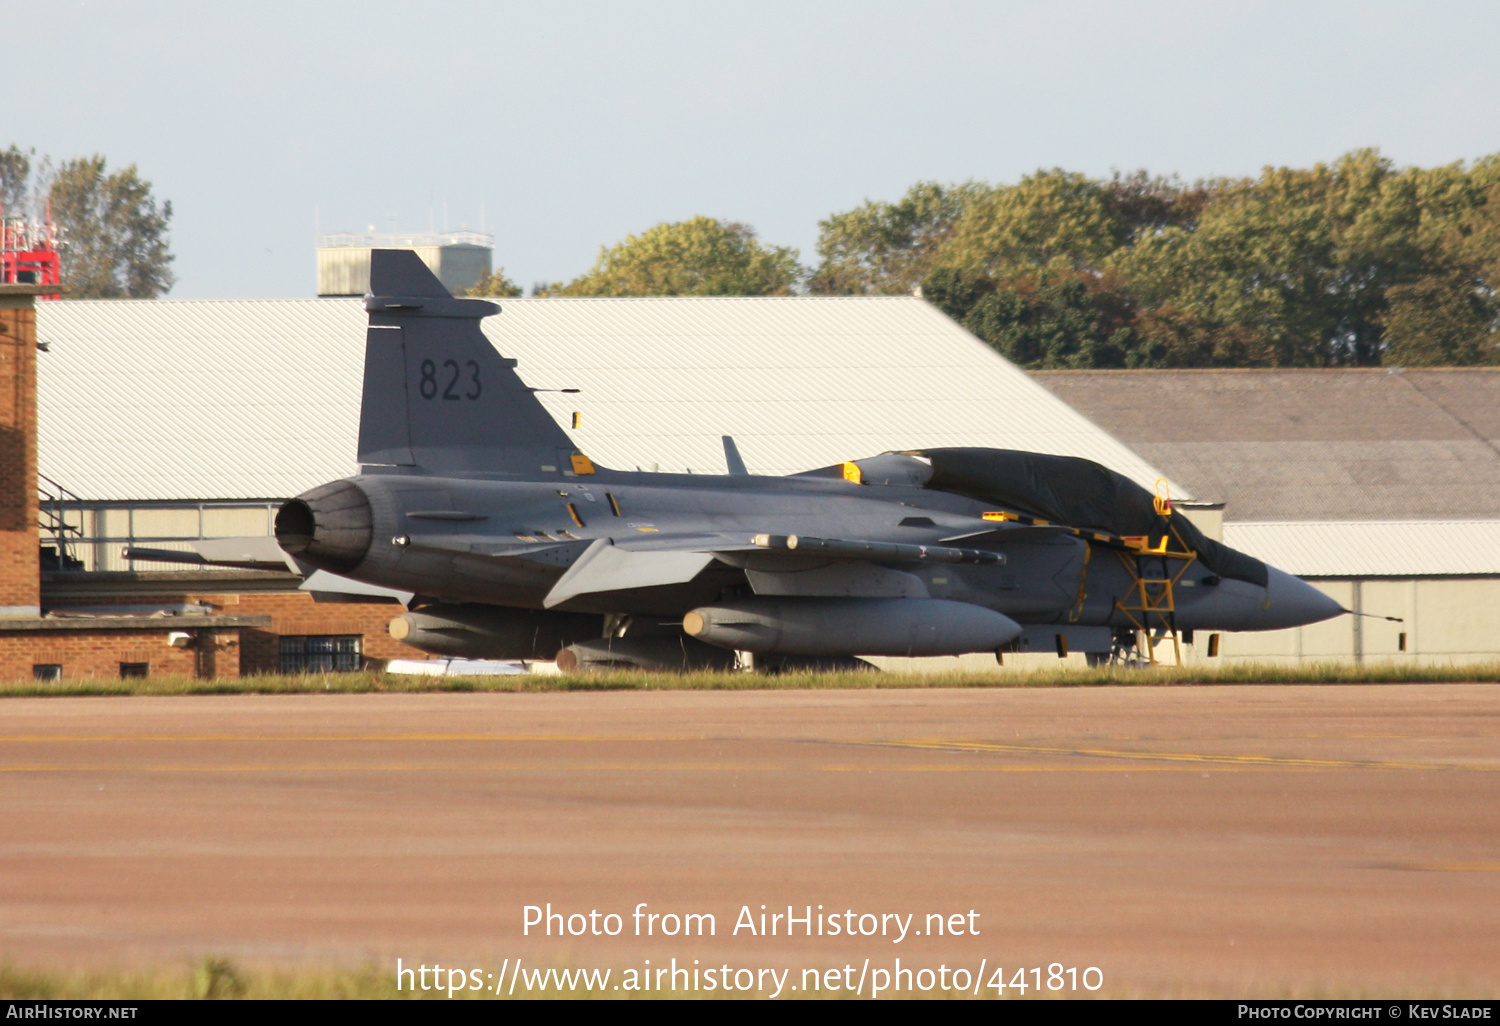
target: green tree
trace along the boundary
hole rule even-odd
[[[1102,183],[1078,174],[1055,169],[1038,171],[1011,187],[972,182],[949,186],[920,181],[897,203],[870,201],[820,222],[819,251],[822,261],[810,280],[810,291],[831,294],[898,294],[910,292],[939,266],[992,276],[1025,275],[1042,266],[1058,271],[1098,270],[1111,253],[1139,236],[1174,226],[1192,228],[1209,194],[1202,183],[1190,186],[1140,170]]]
[[[659,224],[638,236],[631,235],[612,248],[603,249],[591,272],[565,285],[549,287],[544,294],[562,296],[759,296],[790,295],[795,291],[804,273],[794,249],[762,246],[749,226],[701,216],[683,222]]]
[[[1137,336],[1131,324],[1135,316],[1127,297],[1110,281],[1083,274],[1047,270],[997,281],[948,267],[934,270],[922,283],[922,294],[1011,361],[1029,369],[1129,367],[1139,365]]]
[[[1114,261],[1145,307],[1171,306],[1212,325],[1229,325],[1263,334],[1271,341],[1278,365],[1324,365],[1332,362],[1328,351],[1334,325],[1327,300],[1332,287],[1334,245],[1324,207],[1326,170],[1321,165],[1312,172],[1268,168],[1259,180],[1222,180],[1211,185],[1211,196],[1194,231],[1175,226],[1145,237]]]
[[[61,235],[60,252],[64,282],[73,298],[154,298],[169,290],[175,279],[168,268],[173,258],[167,245],[167,229],[173,210],[170,202],[158,204],[152,195],[151,183],[140,178],[135,164],[109,175],[103,155],[68,161],[59,166],[47,189],[53,216]]]
[[[1026,176],[1015,186],[993,189],[967,206],[943,240],[935,264],[1000,277],[1044,269],[1063,273],[1099,269],[1108,256],[1128,241],[1130,227],[1121,216],[1120,208],[1104,185],[1081,174],[1054,169]]]
[[[0,151],[0,202],[3,206],[4,215],[8,217],[30,215],[29,184],[32,158],[36,155],[34,150],[23,151],[13,143],[8,150]]]
[[[1261,366],[1326,366],[1467,363],[1491,360],[1500,334],[1500,155],[1434,168],[1398,168],[1371,148],[1310,168],[1265,168],[1258,177],[1187,183],[1138,171],[1101,181],[1057,169],[1031,174],[1012,186],[965,185],[960,203],[940,185],[922,182],[899,204],[870,203],[824,222],[817,286],[844,292],[904,291],[918,277],[925,295],[997,348],[1028,366]]]
[[[1500,155],[1494,155],[1467,170],[1458,164],[1426,170],[1410,168],[1404,175],[1417,216],[1398,226],[1411,253],[1393,283],[1385,290],[1380,318],[1384,345],[1382,363],[1412,367],[1497,363],[1497,315],[1500,311],[1495,285],[1500,284]],[[1397,234],[1384,226],[1387,235]]]
[[[482,298],[490,297],[499,298],[511,298],[523,296],[523,289],[506,276],[503,267],[496,269],[478,282],[463,294],[469,297]]]
[[[1167,305],[1137,312],[1133,322],[1134,344],[1127,366],[1159,368],[1246,368],[1273,366],[1273,357],[1261,333],[1240,326],[1213,324],[1192,313]]]
[[[1383,363],[1395,366],[1448,366],[1483,364],[1500,362],[1494,329],[1495,313],[1491,299],[1472,275],[1459,270],[1446,275],[1431,275],[1410,283],[1392,286],[1387,293],[1387,309],[1383,320],[1387,342]]]
[[[1486,283],[1492,295],[1500,292],[1500,152],[1476,162],[1469,175],[1469,182],[1473,191],[1473,203],[1454,219],[1453,230],[1446,234],[1444,242],[1457,263],[1473,268]]]
[[[1259,178],[1213,182],[1195,228],[1172,226],[1140,238],[1135,245],[1116,254],[1111,263],[1129,283],[1143,309],[1167,305],[1215,328],[1258,336],[1269,361],[1278,366],[1376,365],[1386,345],[1388,290],[1435,276],[1449,280],[1454,262],[1444,251],[1456,225],[1477,200],[1476,189],[1461,167],[1397,170],[1374,150],[1362,150],[1310,169],[1266,168]]]
[[[1151,175],[1143,169],[1126,174],[1115,171],[1110,182],[1102,183],[1109,203],[1129,242],[1134,242],[1147,235],[1172,227],[1194,229],[1210,196],[1209,188],[1203,181],[1187,186],[1176,179]]]
[[[809,279],[809,290],[816,294],[844,295],[905,294],[914,290],[934,267],[937,255],[960,217],[976,202],[989,194],[991,187],[972,182],[947,187],[934,182],[918,182],[896,203],[868,201],[853,210],[836,214],[819,223],[818,252],[822,260]]]

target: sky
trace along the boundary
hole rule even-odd
[[[495,262],[520,284],[570,279],[590,269],[601,248],[659,223],[703,215],[751,224],[766,243],[793,247],[814,264],[819,220],[869,199],[894,200],[917,180],[1009,182],[1044,166],[1107,176],[1114,168],[1193,177],[1254,174],[1265,165],[1305,166],[1372,145],[1400,165],[1436,166],[1500,151],[1500,3],[1481,2],[1003,2],[862,0],[484,3],[204,3],[58,0],[10,17],[6,61],[11,93],[0,117],[0,148],[13,143],[59,159],[102,153],[114,169],[134,164],[172,208],[173,298],[282,298],[316,293],[315,232],[481,228],[495,234]]]

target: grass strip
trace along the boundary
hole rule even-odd
[[[58,1000],[196,1000],[212,999],[289,1000],[449,999],[445,990],[397,990],[394,973],[369,965],[357,968],[245,969],[222,957],[210,957],[175,968],[162,967],[134,970],[53,971],[0,964],[0,1000],[23,1001]],[[589,995],[553,992],[533,992],[530,997],[585,997]],[[454,998],[495,998],[493,994],[455,991]]]
[[[295,1000],[451,1000],[447,989],[397,989],[394,973],[369,964],[359,967],[242,968],[224,957],[209,957],[171,967],[58,971],[0,963],[0,1001]],[[1219,985],[1188,982],[1153,991],[1111,986],[1098,994],[1006,991],[1002,996],[991,988],[981,988],[980,999],[1039,1000],[1106,998],[1254,998],[1260,1000],[1469,1000],[1492,991],[1492,985],[1408,985],[1393,991],[1387,986],[1372,992],[1359,987],[1260,983],[1228,993]],[[692,992],[566,989],[558,986],[554,978],[516,994],[454,989],[453,1000],[637,998],[716,999],[763,996],[757,992]],[[887,999],[971,999],[972,993],[937,990],[883,995]],[[865,1000],[847,991],[795,995],[836,1000]],[[623,978],[612,970],[609,986]]]
[[[885,673],[879,672],[758,674],[739,672],[654,673],[621,671],[567,675],[508,675],[489,677],[435,677],[368,672],[291,675],[262,675],[212,680],[168,676],[139,679],[83,679],[48,682],[29,680],[0,682],[0,697],[45,697],[288,694],[403,694],[483,692],[524,693],[680,690],[684,691],[859,690],[967,688],[1053,688],[1057,687],[1345,684],[1500,683],[1500,662],[1449,665],[1363,664],[1331,662],[1302,665],[1242,663],[1213,667],[1066,667],[1042,670],[955,671],[938,673]]]

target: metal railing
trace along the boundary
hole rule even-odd
[[[81,499],[57,483],[39,475],[39,528],[41,545],[55,548],[50,569],[93,571],[126,571],[183,570],[182,564],[124,559],[123,552],[134,546],[191,552],[193,542],[209,538],[271,535],[276,511],[284,500],[108,502]]]
[[[38,473],[38,505],[39,527],[43,540],[50,538],[53,546],[53,558],[61,570],[77,561],[71,550],[71,544],[82,539],[82,525],[70,523],[64,509],[65,505],[80,502],[79,497],[45,475]]]

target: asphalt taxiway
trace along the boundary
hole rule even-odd
[[[222,954],[253,964],[486,964],[506,957],[577,966],[699,961],[823,968],[900,957],[907,966],[1099,967],[1109,995],[1497,995],[1500,984],[1500,686],[1406,685],[844,691],[272,696],[4,700],[0,716],[0,961],[29,966],[135,966]],[[977,936],[771,937],[730,933],[742,907],[884,914],[976,913]],[[522,936],[524,906],[550,903],[555,911],[621,914],[620,936]],[[715,937],[634,937],[629,915],[643,902],[651,912],[713,913]]]

